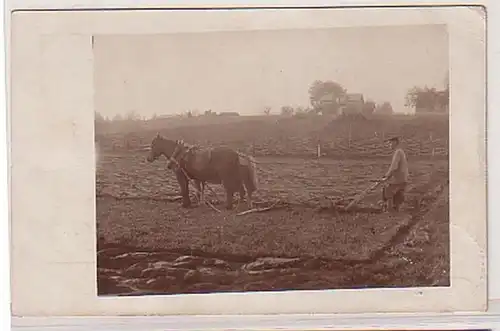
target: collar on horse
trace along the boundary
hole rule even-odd
[[[176,147],[169,159],[169,166],[173,163],[177,165],[178,167],[183,168],[183,164],[182,166],[183,161],[185,161],[188,156],[193,155],[193,152],[200,149],[200,146],[196,145],[191,145],[186,143],[182,140],[176,140]],[[211,158],[211,150],[209,150],[209,154]]]

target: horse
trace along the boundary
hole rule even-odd
[[[215,149],[238,154],[239,158],[239,172],[242,182],[239,186],[239,191],[240,199],[244,199],[246,190],[248,196],[248,209],[253,207],[252,195],[257,189],[257,179],[255,169],[256,162],[254,157],[240,153],[225,147],[219,147]],[[206,162],[210,160],[211,154],[213,149],[203,149],[200,147],[187,144],[181,140],[177,140],[177,146],[170,158],[167,164],[167,169],[172,169],[175,167],[179,167],[183,161],[191,161],[198,164],[200,167],[200,162]],[[223,180],[219,177],[206,180],[200,180],[192,177],[199,196],[198,198],[200,202],[204,202],[204,194],[205,186],[207,182],[214,184],[221,184]]]
[[[248,207],[252,209],[252,193],[256,191],[258,183],[255,165],[255,159],[251,156],[242,154],[232,149],[225,147],[203,148],[199,146],[192,146],[185,143],[181,140],[173,140],[167,139],[157,134],[151,143],[150,152],[147,158],[147,162],[152,162],[158,159],[162,155],[168,159],[167,168],[174,171],[177,180],[180,187],[182,198],[182,206],[188,209],[191,205],[191,201],[189,197],[189,180],[193,180],[198,192],[197,192],[200,203],[204,198],[204,190],[206,183],[217,184],[222,184],[226,192],[226,209],[231,210],[233,206],[234,193],[238,192],[242,199],[245,194],[245,189],[248,196]]]

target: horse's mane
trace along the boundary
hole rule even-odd
[[[167,142],[176,143],[176,140],[167,138],[159,133],[158,132],[154,139],[155,140],[163,142]]]
[[[196,144],[191,144],[186,142],[182,139],[173,139],[167,138],[162,135],[158,132],[154,139],[159,141],[164,142],[170,143],[175,145],[180,146],[188,150],[197,150],[202,149],[202,147]]]

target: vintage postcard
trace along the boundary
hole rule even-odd
[[[14,311],[23,314],[211,314],[396,312],[486,310],[485,65],[485,11],[479,7],[410,7],[406,8],[370,8],[180,11],[15,12],[12,17],[12,202]],[[33,275],[31,263],[38,264]]]
[[[96,171],[97,273],[99,294],[161,294],[238,291],[317,290],[348,288],[450,286],[449,225],[449,81],[448,36],[445,24],[415,26],[246,31],[151,35],[102,35],[93,37],[97,158]]]

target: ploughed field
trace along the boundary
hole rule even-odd
[[[299,157],[310,158],[317,154],[317,144],[321,145],[321,152],[326,157],[341,159],[374,158],[390,155],[390,151],[383,145],[383,139],[395,135],[402,135],[405,140],[406,151],[409,156],[420,158],[424,156],[428,158],[434,153],[435,157],[446,158],[448,154],[448,117],[441,115],[430,116],[394,116],[394,118],[377,116],[365,121],[331,120],[326,116],[313,116],[305,118],[285,117],[244,117],[229,123],[222,121],[215,125],[212,118],[196,118],[186,119],[175,125],[167,120],[163,120],[100,124],[96,129],[96,140],[102,150],[113,151],[124,151],[139,148],[150,143],[153,138],[158,132],[170,139],[183,139],[191,143],[206,145],[224,145],[259,156]]]
[[[373,157],[340,157],[331,156],[316,160],[297,150],[281,148],[283,156],[266,156],[264,152],[257,153],[259,188],[254,198],[259,206],[266,207],[278,201],[277,208],[269,211],[238,216],[237,212],[246,210],[246,203],[240,203],[236,211],[226,211],[223,204],[217,204],[215,200],[226,200],[221,186],[210,185],[217,195],[207,190],[207,196],[221,212],[216,211],[205,205],[197,206],[193,196],[194,208],[183,209],[177,199],[178,187],[173,174],[165,166],[165,158],[150,164],[146,161],[146,152],[132,149],[114,148],[112,144],[100,142],[97,163],[96,187],[98,247],[98,285],[100,294],[149,294],[301,289],[318,289],[387,286],[449,286],[448,177],[448,160],[436,151],[433,158],[417,154],[418,139],[410,140],[414,147],[409,156],[411,182],[404,210],[396,214],[381,213],[378,205],[380,189],[370,193],[351,213],[344,213],[334,206],[344,205],[385,173],[391,157],[375,157],[375,152],[387,153],[372,140],[353,139],[361,134],[351,134],[351,148],[370,151]],[[220,136],[228,135],[226,143],[244,149],[245,142],[229,139],[229,133],[214,129]],[[169,137],[175,132],[187,135],[188,128],[176,128],[162,134]],[[103,141],[117,140],[119,136],[100,134]],[[436,132],[448,132],[433,130],[433,140],[444,141]],[[281,139],[269,133],[267,140]],[[146,138],[150,132],[135,134]],[[421,136],[430,136],[424,132],[417,130]],[[341,136],[331,141],[343,141]],[[429,141],[421,145],[428,149]]]

